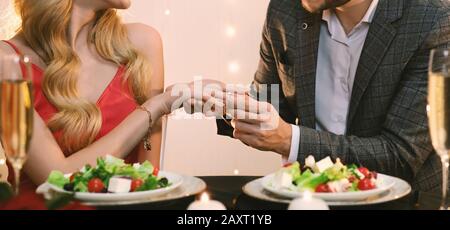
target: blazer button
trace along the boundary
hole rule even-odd
[[[303,24],[302,22],[302,28],[303,30],[307,30],[309,26],[305,21]]]

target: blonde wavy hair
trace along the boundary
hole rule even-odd
[[[42,85],[43,92],[52,105],[56,107],[58,111],[47,124],[51,132],[61,131],[62,135],[57,141],[64,150],[72,153],[84,148],[93,142],[98,134],[102,124],[101,112],[96,105],[79,97],[77,86],[78,71],[80,66],[80,60],[70,43],[67,36],[72,9],[72,0],[15,0],[15,6],[22,19],[22,24],[19,32],[24,38],[30,47],[37,53],[47,66]],[[143,104],[149,97],[149,86],[151,70],[148,60],[134,48],[128,38],[126,29],[115,9],[106,9],[96,13],[96,18],[93,26],[89,33],[88,42],[94,45],[101,57],[118,65],[124,65],[126,69],[125,79],[138,104]]]

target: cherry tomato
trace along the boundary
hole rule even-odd
[[[155,166],[152,174],[155,176],[158,176],[159,172],[159,168],[156,167]]]
[[[140,179],[134,179],[133,181],[132,179],[131,188],[131,192],[135,192],[137,189],[143,185],[144,181]]]
[[[370,177],[371,172],[369,171],[370,170],[364,167],[360,167],[359,169],[358,167],[358,171],[362,173],[361,174],[365,175],[363,176],[366,177]]]
[[[315,192],[320,193],[330,193],[331,191],[331,190],[327,184],[322,184],[318,186],[317,185]]]
[[[88,191],[92,193],[102,193],[102,192],[105,188],[105,187],[102,181],[98,178],[94,178],[90,180],[88,184]]]
[[[376,186],[373,182],[372,179],[368,178],[366,178],[364,179],[360,181],[359,181],[358,185],[358,189],[363,191],[367,190],[371,190],[376,188]]]

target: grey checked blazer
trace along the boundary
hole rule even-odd
[[[315,83],[321,19],[321,14],[311,14],[302,8],[299,0],[271,0],[268,10],[261,47],[261,59],[254,81],[255,88],[262,84],[280,84],[282,88],[280,105],[280,114],[284,120],[293,124],[297,118],[300,126],[299,162],[304,162],[305,157],[312,154],[318,159],[328,156],[341,159],[346,163],[356,163],[380,172],[400,177],[410,182],[416,190],[427,191],[440,189],[441,183],[441,164],[431,145],[426,111],[427,85],[427,71],[430,49],[440,47],[448,47],[450,43],[450,1],[436,0],[380,0],[364,46],[357,71],[352,94],[346,135],[336,135],[315,130]],[[232,135],[232,129],[222,122],[218,121],[219,134]]]

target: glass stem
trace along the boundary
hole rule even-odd
[[[14,175],[15,183],[14,187],[15,189],[14,191],[16,195],[19,195],[20,189],[19,190],[20,186],[20,176],[22,167],[23,166],[19,164],[15,164],[13,165],[14,171]]]
[[[449,177],[449,155],[446,153],[441,155],[442,167],[443,182],[442,187],[442,198],[440,210],[448,210],[449,206],[448,202],[448,192],[449,186],[448,181]]]

